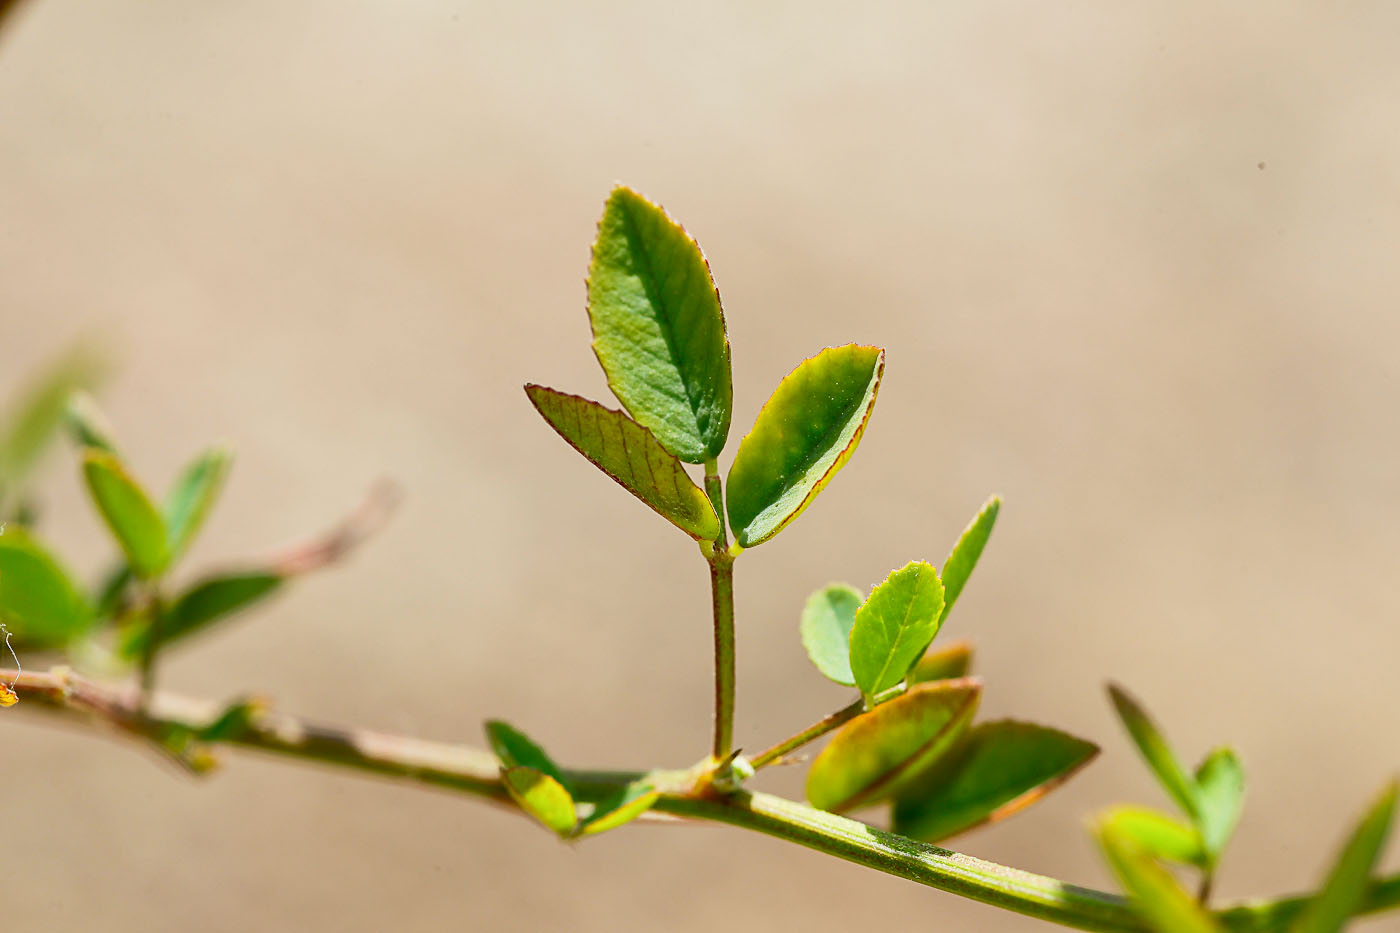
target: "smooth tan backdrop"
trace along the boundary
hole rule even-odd
[[[1117,800],[1163,803],[1111,718],[1101,685],[1114,676],[1143,696],[1190,758],[1233,741],[1250,769],[1250,805],[1219,885],[1223,897],[1291,890],[1315,881],[1344,825],[1400,762],[1396,555],[1400,553],[1400,448],[1396,439],[1400,197],[1400,7],[1387,3],[813,3],[109,2],[30,0],[0,37],[0,392],[77,337],[110,342],[121,368],[102,397],[140,474],[160,487],[206,441],[228,439],[240,456],[223,504],[193,554],[195,566],[257,553],[325,527],[379,474],[397,478],[409,496],[390,528],[345,567],[303,582],[266,612],[190,646],[167,666],[169,687],[215,697],[255,688],[303,714],[475,743],[486,715],[517,721],[570,764],[685,764],[707,748],[711,695],[705,573],[690,544],[576,458],[532,413],[519,387],[530,379],[601,398],[606,390],[588,348],[582,282],[594,223],[610,184],[621,179],[667,205],[705,245],[725,300],[736,362],[736,441],[781,375],[822,346],[856,340],[889,347],[887,378],[867,439],[849,467],[801,521],[739,563],[739,740],[755,748],[846,702],[802,656],[795,616],[808,591],[834,578],[867,586],[912,557],[937,561],[988,493],[1005,495],[1001,524],[948,632],[977,639],[987,714],[1032,716],[1102,741],[1101,761],[1033,812],[957,843],[969,852],[1086,883],[1108,883],[1083,826],[1090,813]],[[137,930],[496,930],[1033,929],[1035,924],[765,839],[719,828],[640,829],[565,848],[509,815],[466,801],[240,755],[205,784],[181,778],[133,748],[49,729],[11,710],[0,715],[2,911],[14,928]],[[67,451],[54,451],[44,483],[50,536],[86,575],[109,554]],[[762,783],[796,793],[795,769]]]

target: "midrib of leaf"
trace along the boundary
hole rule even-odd
[[[641,277],[644,289],[652,305],[658,312],[656,316],[669,356],[669,361],[677,370],[684,400],[691,414],[695,433],[702,450],[708,450],[709,444],[700,427],[698,405],[683,369],[673,322],[670,315],[665,312],[663,303],[659,298],[659,282],[650,252],[645,248],[640,230],[633,216],[631,206],[624,204],[621,212],[629,243],[639,247],[635,252],[641,255],[640,264],[646,267]],[[690,273],[687,268],[685,275],[688,283]]]
[[[807,473],[821,460],[823,454],[832,448],[849,422],[852,415],[860,409],[866,395],[863,391],[854,404],[843,410],[835,425],[822,434],[818,443],[812,445],[813,453],[804,458],[799,464],[788,471],[771,503],[758,512],[753,518],[750,523],[777,507],[784,496],[798,486],[800,481],[805,478]],[[818,492],[814,487],[802,500],[799,505],[805,503],[815,496]],[[843,451],[851,445],[848,443],[840,449]]]
[[[885,662],[876,678],[876,684],[880,683],[889,669],[891,661],[897,649],[902,643],[908,628],[904,625],[900,625],[893,639],[894,643],[886,655]],[[912,613],[915,600],[911,599],[905,611],[903,622],[907,623]],[[882,622],[882,627],[886,629],[888,635],[888,627]]]

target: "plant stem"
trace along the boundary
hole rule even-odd
[[[725,524],[722,486],[714,458],[705,462],[705,487],[706,493],[719,519],[720,528],[713,551],[708,559],[710,571],[715,654],[715,709],[712,755],[715,762],[724,762],[733,751],[733,728],[735,693],[735,652],[733,577],[733,558],[728,552],[728,542]]]
[[[1056,923],[1087,930],[1145,931],[1122,897],[992,863],[875,829],[865,824],[767,794],[740,792],[726,795],[666,794],[654,806],[662,821],[671,816],[719,822],[770,835],[927,886]],[[239,727],[205,742],[246,747],[296,760],[316,762],[479,797],[504,806],[513,806],[499,780],[499,761],[486,751],[359,729],[317,725],[283,714],[265,711],[249,716]],[[165,694],[153,695],[145,713],[128,690],[93,682],[61,670],[45,673],[0,671],[0,680],[15,682],[23,710],[32,707],[103,731],[109,726],[165,748],[165,737],[178,733],[199,735],[220,716],[219,705]],[[1307,904],[1306,896],[1249,902],[1214,913],[1228,931],[1263,933],[1282,930]],[[601,796],[634,780],[639,772],[567,771],[581,796]],[[1365,914],[1400,906],[1400,874],[1373,881],[1360,910]]]
[[[847,706],[831,714],[804,730],[782,741],[751,759],[752,766],[756,769],[762,768],[780,759],[784,756],[833,730],[855,718],[865,711],[865,703],[863,698],[859,698]]]

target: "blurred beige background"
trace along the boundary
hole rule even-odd
[[[570,764],[686,764],[707,748],[711,697],[705,571],[690,545],[575,456],[532,413],[519,387],[529,379],[604,398],[588,342],[582,282],[595,220],[615,179],[664,202],[705,245],[725,300],[735,355],[737,441],[772,386],[799,359],[833,342],[877,342],[891,349],[881,402],[859,455],[811,511],[738,565],[741,742],[757,748],[846,701],[803,657],[795,617],[808,591],[834,578],[867,586],[912,557],[937,561],[989,492],[1007,498],[995,539],[947,631],[977,639],[987,714],[1030,716],[1100,740],[1105,754],[1087,773],[1022,818],[958,841],[963,850],[1085,883],[1109,883],[1083,827],[1096,808],[1121,800],[1163,803],[1110,715],[1101,684],[1114,676],[1143,697],[1192,761],[1216,743],[1234,742],[1251,772],[1251,801],[1219,886],[1223,897],[1289,891],[1314,882],[1344,826],[1400,761],[1396,557],[1400,552],[1400,448],[1396,434],[1400,219],[1400,8],[1391,3],[889,3],[536,4],[31,0],[0,39],[0,392],[77,336],[111,341],[122,364],[103,399],[140,474],[162,488],[187,456],[213,438],[233,442],[240,461],[189,567],[260,552],[326,527],[381,473],[399,479],[409,498],[389,528],[346,567],[305,581],[264,613],[191,646],[168,665],[168,686],[211,697],[254,688],[307,715],[474,743],[488,714],[518,722]],[[3,913],[12,928],[135,930],[492,930],[1035,929],[1039,925],[740,831],[709,827],[622,832],[572,848],[473,802],[242,755],[204,784],[174,775],[143,753],[6,712],[0,725]],[[66,451],[54,451],[44,483],[50,537],[89,575],[108,554]],[[762,785],[797,792],[796,768]]]

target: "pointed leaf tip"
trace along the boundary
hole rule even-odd
[[[713,540],[720,532],[718,517],[704,492],[697,487],[677,458],[667,451],[647,429],[621,412],[612,410],[586,399],[530,383],[524,388],[531,402],[551,427],[589,461],[663,517],[697,540]]]
[[[588,281],[588,311],[594,338],[593,347],[610,386],[630,415],[653,432],[661,446],[685,462],[700,463],[718,456],[727,438],[732,412],[732,381],[728,338],[719,296],[698,243],[661,208],[626,187],[617,186],[607,200],[593,248]]]
[[[738,543],[750,548],[771,538],[799,516],[848,461],[861,440],[876,399],[884,365],[884,351],[876,347],[849,345],[827,349],[802,363],[784,378],[758,415],[752,430],[741,442],[727,478],[728,514]]]
[[[946,618],[960,595],[979,559],[989,538],[999,514],[1001,500],[999,496],[993,496],[986,503],[963,532],[944,564],[941,575],[945,590],[945,595],[942,618]]]
[[[1108,684],[1108,690],[1118,715],[1136,746],[1164,789],[1194,821],[1199,820],[1200,808],[1195,781],[1188,773],[1156,724],[1137,700],[1116,684]]]
[[[850,664],[856,684],[867,699],[899,684],[922,656],[937,633],[943,602],[943,587],[934,568],[926,562],[917,561],[891,573],[887,579],[875,588],[856,614],[850,638]]]

